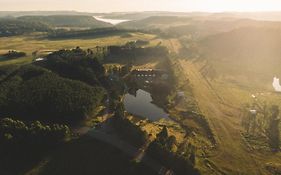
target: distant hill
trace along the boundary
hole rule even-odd
[[[254,27],[249,27],[241,28],[207,37],[198,43],[198,47],[201,53],[209,62],[212,68],[221,76],[239,76],[248,78],[249,82],[255,79],[258,81],[270,83],[274,75],[281,76],[281,68],[280,70],[281,60],[281,23],[278,25],[276,24],[272,26]]]
[[[42,16],[59,15],[76,15],[89,16],[98,15],[94,13],[81,12],[73,11],[0,11],[0,17],[5,17],[9,16],[12,17],[29,16]],[[100,13],[99,15],[101,15]]]
[[[39,21],[29,21],[18,19],[12,18],[10,19],[0,19],[0,37],[3,36],[8,36],[19,35],[32,32],[46,32],[50,30],[50,26],[49,26],[46,24]]]
[[[102,15],[102,16],[106,18],[117,19],[122,19],[135,20],[139,20],[155,16],[168,16],[185,17],[203,16],[207,16],[211,14],[210,13],[200,12],[174,12],[156,11],[148,11],[144,12],[119,12],[106,14]]]
[[[47,24],[53,27],[79,27],[98,28],[108,27],[112,26],[111,24],[96,20],[96,19],[91,16],[71,15],[54,15],[50,16],[26,16],[18,17],[18,19],[26,21],[38,22],[42,22]]]
[[[107,18],[119,19],[123,19],[138,20],[148,18],[154,16],[168,16],[189,17],[200,17],[212,19],[234,18],[238,19],[241,18],[256,20],[271,21],[281,21],[281,13],[280,11],[264,12],[221,12],[217,13],[203,12],[178,12],[152,11],[149,11],[145,12],[128,12],[103,14]]]
[[[175,37],[179,37],[191,35],[195,38],[202,38],[211,35],[217,34],[223,32],[227,32],[238,28],[250,26],[261,26],[269,24],[274,24],[278,22],[267,22],[259,21],[248,19],[243,19],[227,17],[223,18],[215,18],[201,14],[201,16],[185,17],[187,16],[157,16],[149,17],[144,19],[125,22],[118,25],[118,27],[124,28],[135,29],[143,29],[147,30],[152,29],[158,29],[165,33],[168,36]]]
[[[234,12],[216,13],[210,14],[210,17],[215,18],[223,18],[227,17],[236,18],[244,18],[256,20],[265,21],[281,21],[281,12],[279,11],[272,12],[268,11],[270,12]]]
[[[198,12],[179,12],[157,11],[134,12],[124,12],[102,13],[91,13],[87,12],[67,11],[0,11],[0,17],[6,17],[11,16],[9,17],[31,16],[40,16],[63,15],[70,15],[93,16],[102,16],[106,18],[115,19],[119,19],[138,20],[143,19],[154,16],[168,16],[191,17],[210,17],[214,19],[217,18],[244,18],[256,20],[279,21],[281,21],[281,12],[279,11],[265,12],[226,12],[220,13]]]
[[[169,16],[153,16],[144,19],[132,21],[125,22],[118,25],[118,27],[128,28],[139,29],[145,29],[158,28],[162,28],[160,29],[166,28],[177,25],[181,25],[189,23],[193,19],[188,17]]]
[[[257,26],[261,23],[253,20],[245,19],[238,19],[230,18],[228,19],[218,19],[208,20],[196,19],[190,20],[190,22],[184,25],[174,26],[171,27],[167,29],[167,31],[170,35],[174,36],[178,36],[191,35],[195,38],[202,38],[207,36],[230,31],[238,28],[250,26]]]

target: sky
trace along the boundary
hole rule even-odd
[[[178,11],[182,12],[199,11],[217,12],[230,11],[281,11],[281,0],[0,0],[0,11],[32,11],[39,10],[43,11],[66,10],[71,10],[87,12],[117,12],[140,11]]]

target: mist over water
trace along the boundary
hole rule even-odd
[[[99,16],[94,16],[95,19],[101,21],[112,24],[112,25],[116,25],[124,22],[130,21],[131,20],[117,19],[106,19]]]
[[[273,88],[276,90],[274,91],[281,92],[281,87],[279,78],[275,77],[273,79],[273,84],[272,82]]]

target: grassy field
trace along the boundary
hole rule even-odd
[[[240,135],[238,126],[233,124],[237,121],[231,122],[229,120],[235,120],[235,116],[239,116],[239,112],[228,108],[229,111],[225,111],[226,107],[221,105],[223,102],[221,100],[216,94],[216,93],[209,85],[204,79],[197,69],[192,63],[185,61],[181,61],[180,63],[184,68],[186,76],[188,76],[194,88],[193,89],[194,95],[198,103],[198,105],[202,113],[208,117],[210,123],[212,128],[215,133],[217,141],[219,145],[219,149],[215,152],[212,158],[215,162],[219,166],[226,171],[229,171],[235,174],[246,172],[250,174],[258,174],[258,170],[254,161],[247,153],[241,151],[246,149],[245,145],[244,147]],[[230,118],[226,113],[231,111],[232,113]],[[251,162],[245,167],[244,168],[245,162]]]
[[[258,84],[250,82],[247,84],[242,77],[232,77],[232,79],[239,79],[239,82],[227,81],[229,77],[211,79],[204,76],[202,69],[207,62],[201,61],[189,60],[188,58],[182,59],[174,58],[173,63],[174,68],[178,81],[178,90],[183,91],[188,98],[184,103],[176,106],[175,110],[182,110],[186,109],[198,111],[206,116],[213,131],[217,142],[216,148],[208,152],[208,157],[200,160],[197,164],[197,166],[203,174],[269,174],[267,168],[267,164],[271,163],[275,164],[281,161],[281,154],[279,153],[264,152],[254,151],[250,149],[241,134],[243,130],[241,126],[241,119],[242,115],[241,110],[243,104],[254,102],[252,95],[255,95],[259,101],[266,101],[270,104],[278,104],[280,107],[280,99],[281,95],[272,91],[270,81],[266,84]],[[173,52],[177,53],[181,46],[174,40],[163,40],[162,42]],[[189,121],[189,126],[192,126]]]
[[[266,163],[273,161],[276,162],[280,162],[281,158],[280,154],[276,154],[270,153],[262,154],[258,152],[250,151],[247,146],[241,135],[242,128],[241,127],[241,111],[240,109],[241,105],[247,102],[251,102],[251,94],[257,91],[256,89],[252,91],[232,84],[224,83],[217,81],[208,81],[200,72],[200,65],[191,61],[183,60],[179,60],[179,65],[181,65],[183,72],[189,79],[192,85],[193,93],[196,99],[201,112],[207,117],[214,132],[218,143],[218,148],[211,155],[209,159],[217,166],[219,167],[221,171],[227,174],[266,174],[268,173],[265,168]],[[269,96],[265,99],[272,99],[276,98],[276,93],[271,96]]]
[[[21,64],[30,62],[33,60],[32,56],[32,52],[39,51],[38,56],[42,56],[46,55],[50,51],[62,49],[67,49],[74,48],[78,46],[84,49],[90,48],[93,49],[97,46],[118,45],[122,45],[130,41],[134,41],[139,39],[142,40],[151,40],[156,37],[153,35],[141,33],[132,33],[127,37],[120,35],[112,36],[108,37],[90,38],[69,39],[57,40],[50,40],[42,37],[42,34],[35,34],[23,36],[5,37],[0,38],[0,54],[5,53],[10,50],[16,50],[26,52],[28,56],[21,58],[17,59],[9,60],[0,61],[0,65],[17,64]]]

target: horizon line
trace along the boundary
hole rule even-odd
[[[139,11],[114,11],[96,12],[88,11],[70,10],[0,10],[0,12],[69,12],[86,13],[98,13],[102,14],[107,13],[107,14],[114,13],[143,13],[156,12],[177,13],[281,13],[281,10],[260,10],[250,11],[252,10],[246,11],[232,11],[228,10],[224,11],[187,11],[177,11],[157,10]]]

